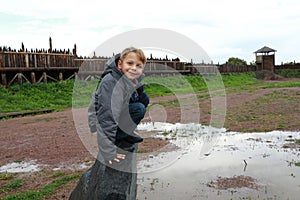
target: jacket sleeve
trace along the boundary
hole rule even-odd
[[[95,107],[97,119],[99,123],[97,127],[98,141],[99,151],[103,157],[106,161],[111,160],[115,158],[117,153],[117,148],[115,145],[116,135],[118,126],[117,122],[121,109],[121,105],[117,103],[122,101],[121,96],[118,96],[119,99],[112,100],[117,97],[113,96],[114,84],[108,81],[104,81],[99,87],[95,95]]]
[[[91,133],[93,133],[97,131],[96,127],[97,119],[95,108],[95,93],[92,97],[92,99],[89,105],[88,110],[88,122],[89,128]]]

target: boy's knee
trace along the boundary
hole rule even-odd
[[[136,104],[135,107],[136,112],[143,116],[144,116],[146,112],[146,108],[144,104],[140,103],[134,103]]]
[[[139,123],[140,120],[144,118],[146,111],[146,106],[145,108],[144,104],[140,103],[133,103],[131,104],[130,105],[130,114],[132,118],[134,121]]]

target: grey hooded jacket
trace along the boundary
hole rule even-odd
[[[135,90],[132,83],[117,67],[117,63],[120,57],[120,54],[117,55],[108,60],[105,66],[105,70],[102,76],[103,77],[97,90],[93,96],[91,103],[88,110],[88,119],[91,132],[97,131],[98,137],[98,144],[99,150],[98,159],[104,161],[115,159],[118,149],[116,143],[116,139],[125,137],[129,137],[136,125],[131,119],[128,109],[129,102],[132,94]],[[118,127],[125,131],[128,135],[117,135],[122,133],[118,132]],[[122,124],[126,124],[126,127],[119,127],[121,121],[122,119]],[[141,84],[136,87],[143,88]],[[136,142],[143,141],[138,139]]]

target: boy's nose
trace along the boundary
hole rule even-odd
[[[137,66],[135,65],[133,65],[132,69],[136,70]]]

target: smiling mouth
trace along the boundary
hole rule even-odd
[[[137,74],[136,73],[128,72],[131,76],[136,76]]]

